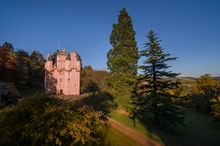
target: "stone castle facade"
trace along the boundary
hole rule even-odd
[[[45,65],[45,92],[48,94],[55,94],[74,95],[80,95],[80,78],[81,62],[80,58],[77,52],[68,53],[64,50],[60,51],[59,49],[54,55],[48,55]]]

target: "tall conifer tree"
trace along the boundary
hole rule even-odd
[[[112,88],[112,92],[115,98],[115,102],[119,105],[117,106],[127,109],[129,109],[130,104],[131,100],[131,92],[133,91],[136,78],[137,71],[138,55],[137,43],[135,39],[135,32],[133,28],[132,21],[126,10],[127,9],[122,9],[118,17],[118,22],[117,24],[113,24],[113,29],[110,38],[110,42],[112,46],[112,50],[111,48],[106,57],[108,58],[107,64],[108,68],[110,71],[110,77],[108,78],[108,82],[109,84]]]
[[[176,57],[170,57],[170,54],[166,54],[160,44],[156,34],[151,30],[147,36],[147,41],[144,45],[145,50],[140,51],[140,57],[144,58],[143,65],[139,67],[143,72],[143,73],[138,80],[133,100],[134,106],[135,104],[134,115],[146,111],[152,113],[153,115],[154,122],[160,125],[167,125],[172,124],[183,123],[183,113],[180,107],[173,104],[172,100],[172,96],[168,90],[176,88],[178,83],[171,80],[179,74],[167,70],[170,66],[166,63],[169,61],[176,60]]]

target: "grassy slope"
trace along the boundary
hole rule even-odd
[[[134,122],[125,115],[122,114],[118,112],[115,111],[111,113],[111,117],[116,120],[132,128],[138,132],[142,134],[152,138],[156,140],[162,144],[170,146],[198,146],[196,145],[205,146],[219,146],[220,144],[220,123],[217,122],[212,119],[209,115],[205,114],[188,111],[186,113],[185,126],[179,126],[175,129],[177,129],[177,133],[172,133],[164,132],[158,129],[153,128],[151,124],[147,123],[144,124],[137,120],[136,121],[136,125],[134,128]]]
[[[163,143],[161,139],[158,134],[151,132],[150,131],[152,130],[150,130],[145,126],[144,125],[142,122],[137,119],[136,118],[135,122],[128,117],[128,116],[121,113],[117,111],[112,111],[110,115],[111,117],[112,118],[131,128],[145,136],[153,139],[157,141],[163,145]]]
[[[184,127],[178,127],[179,129],[179,133],[181,133],[181,135],[179,137],[179,141],[183,142],[183,145],[185,141],[187,145],[206,145],[219,146],[220,144],[220,123],[214,121],[210,115],[201,113],[193,112],[187,112],[186,117],[185,124],[187,125]]]
[[[139,144],[132,139],[131,139],[128,137],[124,135],[118,131],[112,128],[109,128],[107,134],[105,144],[112,146],[139,146]]]

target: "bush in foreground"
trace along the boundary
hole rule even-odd
[[[57,100],[44,97],[31,97],[29,98],[23,98],[14,106],[6,107],[0,111],[0,136],[1,138],[0,145],[67,145],[100,145],[104,138],[105,123],[102,119],[102,113],[96,112],[92,109],[88,107],[83,107],[78,109],[69,103],[65,103],[62,101],[57,101]]]

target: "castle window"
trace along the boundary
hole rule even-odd
[[[68,78],[68,81],[70,81],[70,78]]]

